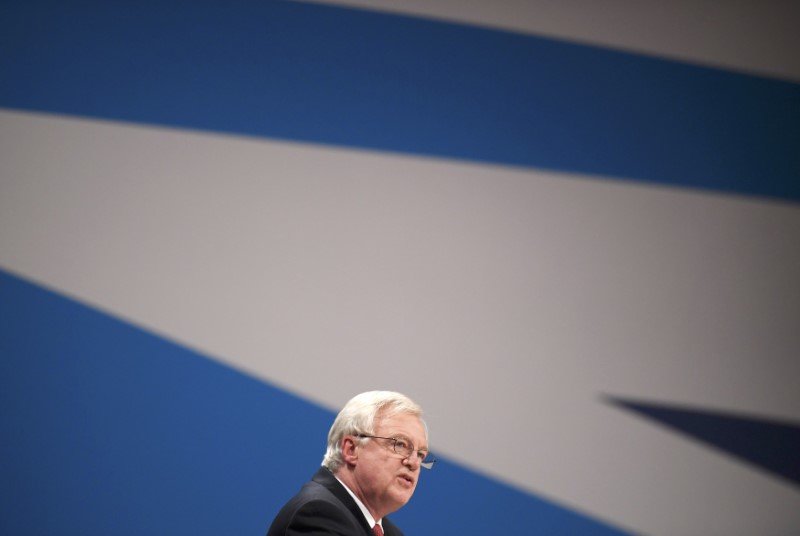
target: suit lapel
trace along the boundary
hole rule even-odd
[[[352,516],[355,523],[362,528],[366,536],[374,536],[372,528],[368,526],[367,522],[361,510],[352,497],[344,487],[326,467],[321,467],[312,479],[330,491],[345,507]]]

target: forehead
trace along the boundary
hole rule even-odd
[[[376,434],[381,435],[386,434],[390,436],[399,435],[406,436],[420,446],[428,441],[425,428],[421,420],[418,416],[407,413],[401,413],[390,415],[384,415],[380,413],[376,416],[375,427]]]

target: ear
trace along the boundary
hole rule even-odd
[[[349,435],[343,438],[341,446],[343,461],[350,466],[356,466],[358,457],[357,448],[360,444],[357,439]]]

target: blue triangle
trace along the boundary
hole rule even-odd
[[[800,487],[800,425],[793,423],[736,414],[710,411],[699,408],[678,407],[619,398],[609,397],[610,403],[646,417],[761,468],[787,480]]]
[[[277,511],[319,467],[334,413],[272,385],[259,381],[195,352],[0,270],[0,443],[0,534],[116,535],[167,534],[173,535],[264,534]],[[626,536],[627,532],[481,475],[441,457],[437,467],[418,488],[413,502],[392,516],[410,534],[511,534],[532,532],[584,536]],[[282,356],[269,355],[264,357],[279,368]]]

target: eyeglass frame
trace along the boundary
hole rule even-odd
[[[415,452],[420,462],[420,466],[428,470],[431,470],[437,460],[430,451],[426,450],[416,449],[409,439],[402,437],[386,437],[363,434],[356,434],[356,437],[361,438],[366,438],[381,439],[393,441],[392,449],[394,453],[402,455],[404,459],[410,458]],[[398,441],[407,441],[409,445],[408,453],[398,452],[397,447]],[[419,453],[425,453],[424,457],[420,459]],[[430,456],[432,461],[423,461]]]

